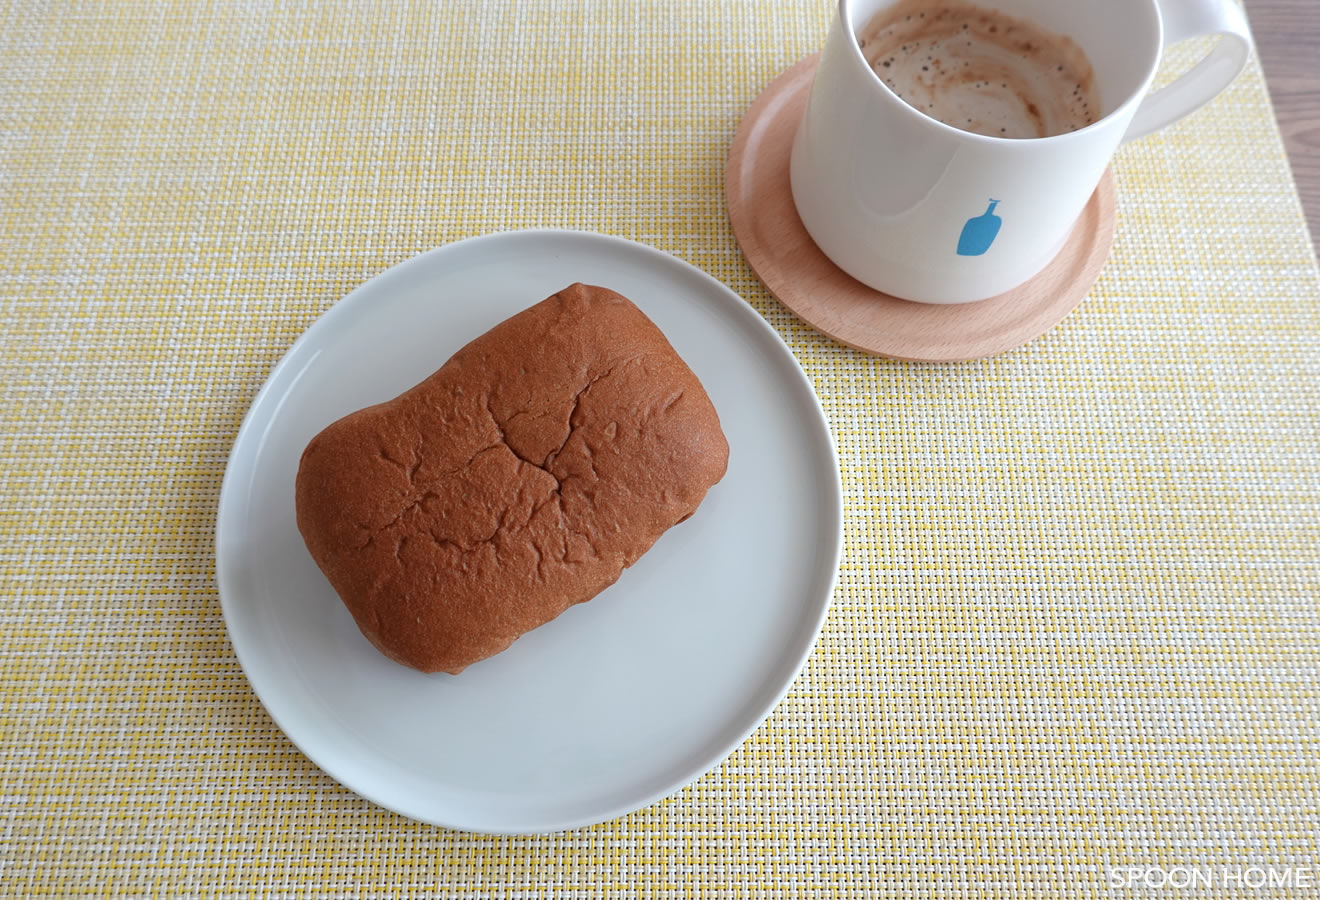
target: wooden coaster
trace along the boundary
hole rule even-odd
[[[1112,171],[1107,171],[1061,251],[1045,270],[1020,287],[981,302],[947,305],[925,304],[899,299],[867,287],[840,270],[816,246],[802,225],[792,198],[789,177],[789,160],[793,139],[804,112],[819,54],[813,54],[781,74],[757,99],[739,125],[730,153],[726,173],[727,202],[732,229],[752,270],[783,305],[824,334],[860,351],[911,361],[948,362],[982,358],[1016,348],[1047,332],[1080,304],[1099,275],[1111,249],[1114,228],[1115,194]]]

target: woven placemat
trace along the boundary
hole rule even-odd
[[[0,892],[5,897],[854,897],[1143,896],[1167,873],[1259,868],[1294,880],[1271,894],[1314,895],[1320,863],[1320,278],[1258,66],[1196,117],[1119,152],[1117,233],[1112,259],[1090,297],[1060,326],[1024,349],[973,364],[912,365],[856,354],[805,326],[770,298],[739,255],[723,207],[723,167],[737,122],[771,77],[822,44],[832,2],[244,3],[127,2],[6,4],[0,17],[0,378]],[[550,837],[502,838],[457,834],[396,817],[339,787],[289,744],[250,691],[226,638],[213,579],[212,523],[226,456],[246,407],[281,353],[321,313],[362,280],[423,250],[471,235],[530,226],[586,228],[647,242],[708,270],[779,329],[816,386],[840,446],[846,502],[846,553],[831,615],[807,668],[777,712],[724,765],[670,799],[614,822]]]

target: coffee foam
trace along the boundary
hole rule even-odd
[[[985,135],[1009,138],[1037,138],[1071,132],[1090,124],[1102,115],[1091,66],[1082,49],[1070,39],[997,11],[967,3],[905,0],[878,13],[863,29],[858,41],[868,62],[887,86],[912,107],[953,127]]]

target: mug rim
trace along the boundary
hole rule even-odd
[[[1130,120],[1129,111],[1135,113],[1135,108],[1149,93],[1163,56],[1165,27],[1158,3],[1154,0],[1139,0],[1149,12],[1155,27],[1154,57],[1147,65],[1147,69],[1138,86],[1115,107],[1097,120],[1077,130],[1043,137],[1018,138],[994,136],[958,129],[922,112],[904,100],[879,77],[862,53],[852,15],[852,6],[859,0],[838,0],[838,19],[846,34],[852,60],[863,68],[874,86],[879,88],[883,95],[895,101],[907,112],[946,135],[996,145],[1038,145],[1084,139],[1094,133],[1114,127],[1115,120],[1126,117]],[[968,5],[986,3],[1001,11],[998,0],[955,0]],[[899,0],[890,0],[890,5]]]

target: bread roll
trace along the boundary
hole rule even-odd
[[[458,673],[614,583],[667,529],[689,517],[726,470],[729,449],[716,412],[702,385],[653,323],[629,300],[604,288],[575,284],[497,325],[459,350],[436,373],[394,399],[349,414],[315,436],[303,453],[296,481],[297,522],[308,549],[369,641],[393,660],[422,671]]]

